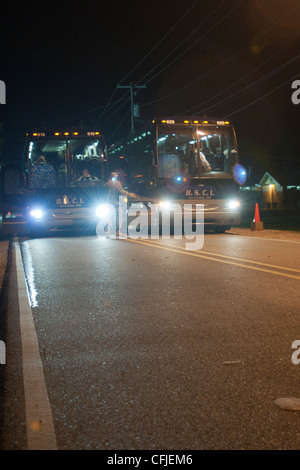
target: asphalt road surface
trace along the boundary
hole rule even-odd
[[[292,342],[300,339],[299,316],[300,294],[300,243],[224,235],[207,234],[201,251],[186,250],[185,240],[144,241],[100,239],[96,237],[64,237],[24,240],[14,244],[9,278],[6,335],[7,361],[5,366],[5,387],[1,405],[2,426],[1,449],[53,448],[63,449],[136,450],[174,449],[189,450],[214,449],[300,449],[300,411],[280,409],[274,402],[277,398],[288,397],[300,398],[300,366],[292,362]],[[27,308],[18,265],[18,246],[23,261],[31,307]],[[31,312],[38,341],[38,355],[31,343],[34,332],[30,326],[22,325],[23,317],[29,321]],[[43,414],[30,417],[32,407]],[[36,441],[27,440],[30,432],[36,437]],[[38,405],[34,402],[36,391],[40,400]]]

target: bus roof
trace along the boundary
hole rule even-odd
[[[228,125],[230,125],[230,121],[217,118],[197,117],[177,117],[173,118],[167,117],[162,117],[160,118],[156,118],[152,120],[153,125],[154,124],[188,124],[186,125],[195,124]]]
[[[29,132],[26,134],[28,138],[33,139],[44,139],[42,138],[49,139],[60,139],[73,138],[71,139],[86,137],[101,137],[104,135],[99,131],[89,131],[81,129],[76,130],[55,130],[39,131]]]

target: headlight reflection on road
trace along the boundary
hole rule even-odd
[[[34,271],[30,249],[27,242],[23,242],[23,246],[24,268],[26,280],[26,285],[29,299],[31,307],[36,307],[38,306],[37,297],[38,293],[35,286],[35,280]]]

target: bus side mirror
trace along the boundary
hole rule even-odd
[[[235,181],[239,184],[242,185],[246,182],[247,178],[247,172],[245,168],[241,165],[240,164],[236,164],[233,169],[234,177]]]

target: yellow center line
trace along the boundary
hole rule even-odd
[[[153,247],[190,256],[206,259],[222,263],[228,264],[253,270],[268,273],[290,278],[300,280],[300,276],[296,276],[296,275],[279,272],[273,270],[261,268],[260,267],[252,266],[238,262],[221,259],[214,258],[210,256],[205,256],[199,253],[193,253],[188,250],[171,248],[170,245],[161,245],[157,243],[150,243],[149,241],[141,240],[133,240],[128,238],[124,240],[132,243],[141,244],[145,245],[149,247]],[[279,267],[279,269],[289,269],[287,268],[283,268]],[[220,256],[215,254],[214,254],[214,256]],[[226,255],[220,255],[225,256]]]
[[[300,270],[276,265],[264,263],[256,261],[240,258],[235,257],[226,255],[209,252],[208,252],[201,250],[201,254],[220,257],[234,260],[242,262],[250,263],[262,266],[285,270],[293,272],[300,273]],[[158,245],[160,242],[151,239],[151,243]],[[174,246],[167,243],[164,243],[164,245],[168,246],[173,248]],[[176,246],[178,247],[175,247],[181,250],[185,250],[185,248]]]

